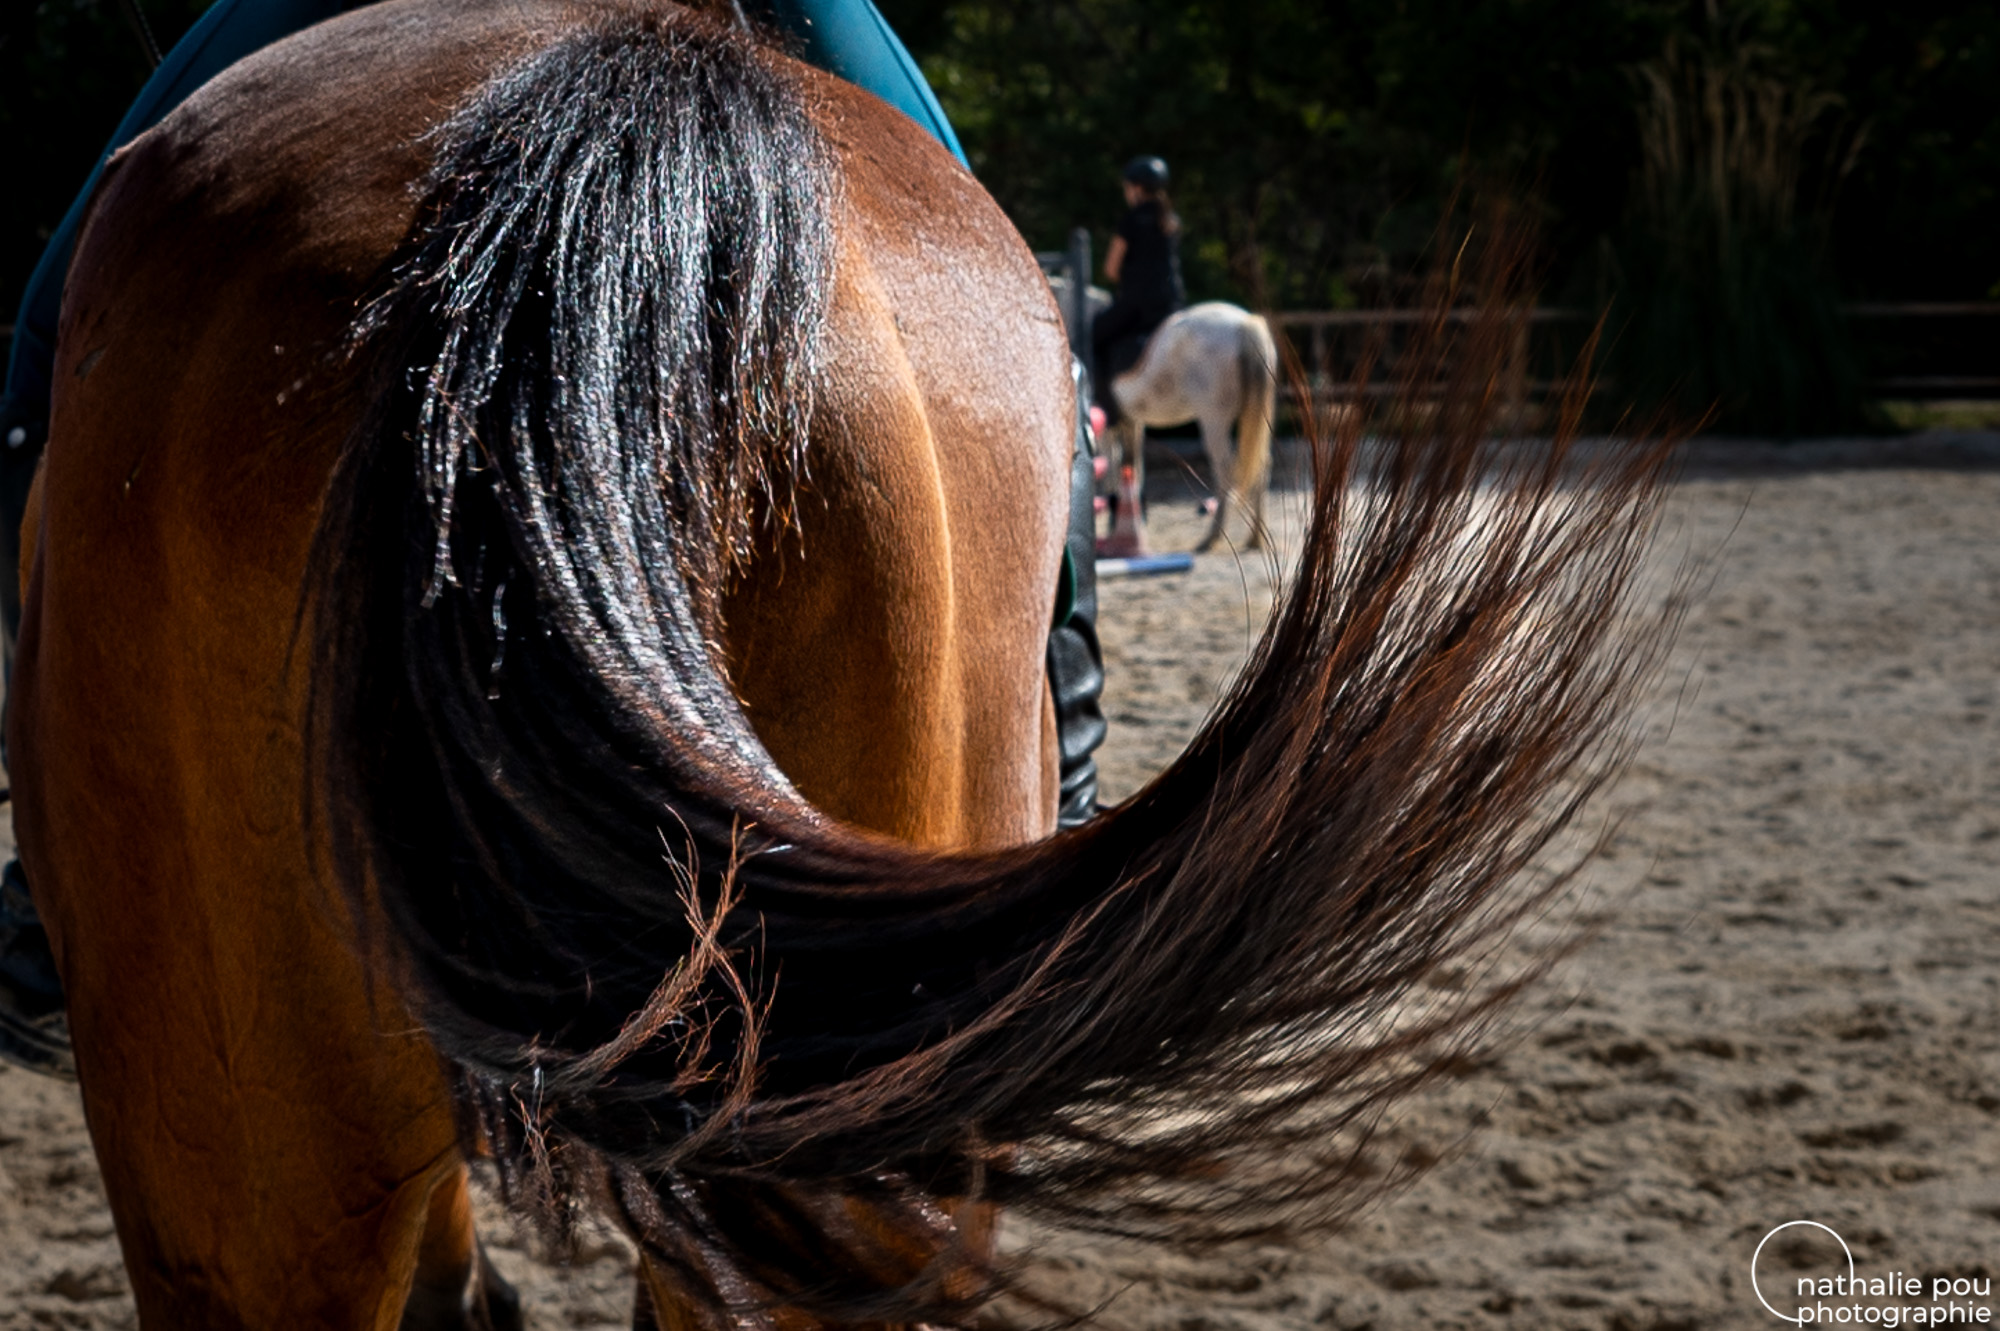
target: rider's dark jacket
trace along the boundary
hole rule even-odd
[[[1137,312],[1158,313],[1155,324],[1186,304],[1178,251],[1178,228],[1169,228],[1162,203],[1148,199],[1128,209],[1118,223],[1116,234],[1126,242],[1126,252],[1119,275],[1114,305],[1127,305]]]

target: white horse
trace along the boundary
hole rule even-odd
[[[1218,495],[1212,525],[1195,550],[1207,551],[1223,533],[1232,497],[1246,505],[1252,517],[1247,546],[1259,548],[1264,542],[1264,503],[1268,480],[1272,415],[1275,401],[1277,351],[1265,319],[1225,302],[1205,302],[1175,313],[1154,333],[1137,365],[1112,381],[1112,390],[1125,416],[1111,433],[1111,475],[1116,478],[1121,454],[1134,469],[1143,494],[1143,429],[1198,422]],[[1231,449],[1231,424],[1236,427],[1235,447]]]

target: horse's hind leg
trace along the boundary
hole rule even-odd
[[[523,1321],[518,1293],[492,1266],[474,1231],[467,1172],[462,1165],[439,1183],[431,1199],[411,1290],[398,1331],[521,1331]]]
[[[1105,437],[1107,448],[1107,487],[1114,496],[1120,493],[1123,467],[1132,467],[1139,490],[1143,494],[1144,469],[1143,454],[1143,428],[1127,414],[1108,430]]]
[[[1230,418],[1205,414],[1198,420],[1205,450],[1210,464],[1216,498],[1216,504],[1210,528],[1194,549],[1198,553],[1209,551],[1224,534],[1232,500],[1235,496],[1234,457],[1230,435]],[[1252,538],[1254,544],[1256,535],[1253,529]]]
[[[1271,467],[1269,433],[1261,441],[1260,456],[1254,459],[1250,473],[1242,478],[1240,501],[1249,519],[1249,529],[1245,544],[1246,549],[1263,549],[1267,542],[1266,501],[1270,485]],[[1240,469],[1244,464],[1243,452],[1250,444],[1246,439],[1245,426],[1239,422],[1237,437],[1237,465]]]

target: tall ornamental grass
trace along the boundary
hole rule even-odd
[[[1766,50],[1745,42],[1686,50],[1670,42],[1664,57],[1635,71],[1641,155],[1612,272],[1613,371],[1619,396],[1643,410],[1665,409],[1690,420],[1704,416],[1724,431],[1792,436],[1854,427],[1865,420],[1859,363],[1841,316],[1827,261],[1831,196],[1859,150],[1861,136],[1836,123],[1840,99],[1778,69]]]

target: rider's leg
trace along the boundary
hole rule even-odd
[[[1145,332],[1149,332],[1149,312],[1134,305],[1118,303],[1114,298],[1113,304],[1093,319],[1091,331],[1096,375],[1095,391],[1097,403],[1104,411],[1108,425],[1118,425],[1123,414],[1117,403],[1111,384],[1117,375],[1130,368],[1138,358],[1135,349],[1143,350]]]
[[[1066,829],[1086,822],[1097,813],[1098,775],[1093,755],[1106,735],[1106,722],[1099,705],[1104,683],[1101,651],[1096,633],[1095,536],[1093,442],[1089,421],[1090,377],[1079,363],[1073,366],[1077,413],[1075,450],[1072,461],[1070,518],[1066,538],[1064,570],[1067,595],[1059,601],[1048,644],[1047,669],[1056,716],[1060,779],[1058,824]]]

